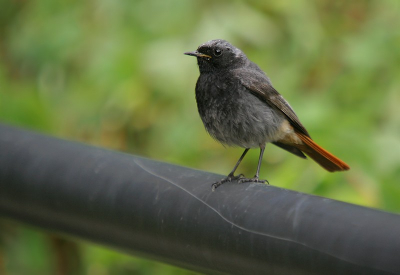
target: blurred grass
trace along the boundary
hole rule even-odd
[[[238,148],[224,148],[207,135],[198,116],[194,96],[194,88],[198,73],[195,59],[184,56],[182,52],[196,49],[198,45],[210,39],[224,38],[240,48],[266,71],[276,87],[291,104],[315,140],[351,165],[352,170],[345,173],[329,174],[310,161],[304,161],[272,146],[267,147],[261,174],[274,185],[400,213],[400,93],[400,33],[397,27],[400,17],[400,2],[387,0],[381,1],[242,1],[122,1],[100,0],[96,1],[0,0],[0,121],[67,138],[204,170],[225,174],[232,168],[242,150]],[[58,265],[52,254],[61,249],[49,244],[53,237],[35,230],[4,222],[0,226],[4,231],[0,235],[0,274],[52,274]],[[79,269],[82,274],[176,274],[178,269],[146,260],[139,260],[87,244],[79,243],[80,261]],[[253,150],[239,169],[248,176],[254,173],[258,152]]]

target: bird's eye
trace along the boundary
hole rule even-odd
[[[220,56],[222,53],[223,52],[219,49],[215,49],[214,51],[214,55],[216,56]]]

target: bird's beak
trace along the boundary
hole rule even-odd
[[[211,59],[212,57],[208,55],[200,53],[201,52],[195,51],[193,52],[186,52],[184,53],[185,55],[194,56],[202,58],[207,58]]]

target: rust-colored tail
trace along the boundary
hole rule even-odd
[[[318,145],[309,137],[301,133],[296,133],[299,138],[303,141],[304,145],[299,146],[299,149],[305,153],[320,165],[327,170],[331,172],[338,171],[343,171],[351,169],[347,164],[324,149]]]

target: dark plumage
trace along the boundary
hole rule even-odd
[[[307,154],[328,171],[337,171],[348,170],[349,166],[314,143],[306,130],[287,101],[275,90],[266,74],[254,63],[249,60],[243,52],[224,40],[212,40],[199,46],[197,51],[184,53],[197,57],[200,75],[196,85],[196,99],[199,113],[205,127],[211,136],[222,143],[231,146],[239,146],[246,149],[232,171],[225,179],[213,184],[213,190],[224,182],[236,179],[243,181],[259,181],[259,171],[266,142],[270,142],[302,158],[306,158],[303,152]],[[256,175],[251,179],[247,179],[241,176],[234,176],[234,172],[247,152],[249,148],[261,148],[260,156]]]

